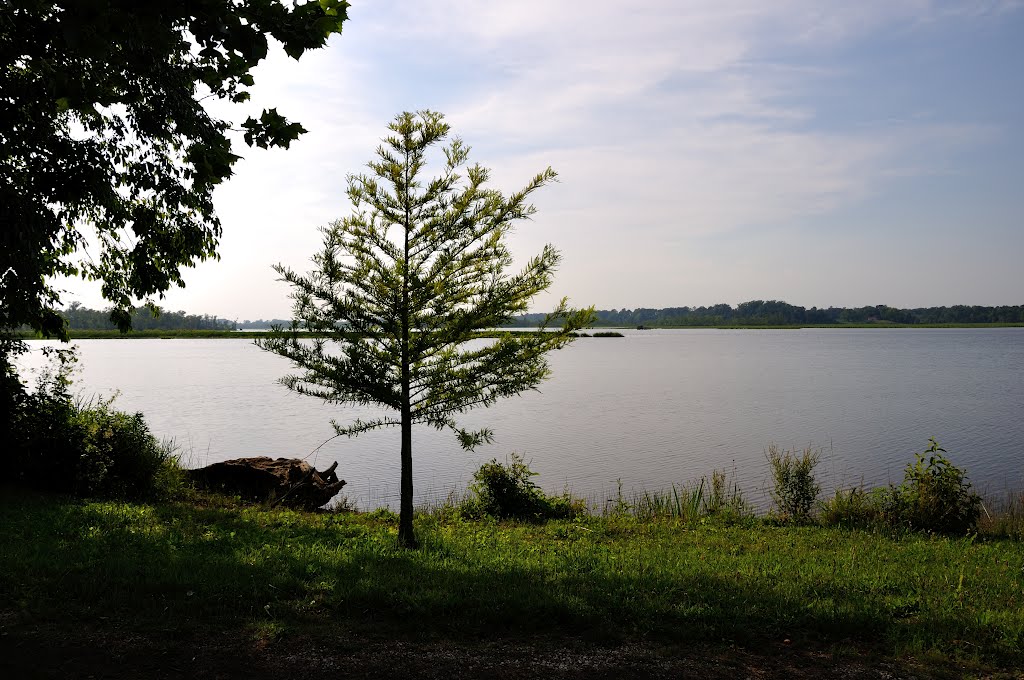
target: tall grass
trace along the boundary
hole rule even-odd
[[[982,512],[978,522],[978,530],[980,534],[987,536],[1012,539],[1018,541],[1024,541],[1024,492],[1006,492],[1002,498],[990,498],[982,501]]]
[[[632,512],[635,517],[645,520],[665,517],[679,519],[685,521],[693,521],[705,514],[705,480],[703,477],[698,484],[689,486],[672,484],[669,491],[653,492],[645,490],[637,496],[632,506]]]
[[[752,515],[752,511],[735,481],[731,481],[724,470],[714,470],[710,479],[703,477],[692,483],[679,484],[673,483],[668,489],[635,491],[628,494],[623,493],[620,482],[616,497],[605,502],[603,516],[629,516],[642,520],[667,518],[687,522],[692,522],[711,517],[738,519]]]

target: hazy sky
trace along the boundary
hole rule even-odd
[[[561,179],[534,196],[539,213],[512,235],[512,251],[521,262],[552,242],[565,256],[551,293],[533,306],[538,312],[558,297],[601,308],[665,307],[776,298],[804,306],[1024,304],[1024,2],[893,0],[658,1],[438,0],[427,3],[355,0],[343,34],[297,63],[278,53],[257,71],[252,104],[229,109],[235,121],[270,105],[311,130],[287,151],[247,150],[232,179],[216,192],[216,205],[224,226],[220,262],[205,263],[186,273],[187,289],[168,292],[164,307],[241,319],[290,316],[288,289],[270,268],[278,261],[303,271],[320,243],[318,227],[349,213],[344,176],[363,169],[396,112],[428,108],[445,113],[452,129],[472,147],[471,159],[493,169],[494,186],[510,193],[550,164]],[[93,307],[103,305],[94,293],[74,283],[77,298]]]

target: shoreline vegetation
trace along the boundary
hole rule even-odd
[[[996,328],[1023,328],[1024,323],[956,323],[934,324],[905,324],[879,322],[871,323],[776,325],[724,325],[660,326],[646,327],[641,331],[674,330],[749,330],[868,329],[969,329]],[[70,339],[253,339],[266,338],[271,329],[257,330],[187,329],[149,329],[133,330],[123,333],[115,329],[68,329]],[[587,331],[579,333],[577,337],[624,337],[616,330],[631,330],[624,326],[595,326]],[[478,334],[481,338],[496,337],[505,332],[541,332],[532,327],[509,327],[504,329]],[[24,340],[44,339],[40,334],[22,330],[14,336]],[[326,337],[321,334],[302,334],[306,337]]]
[[[70,340],[83,339],[264,339],[271,336],[270,329],[259,331],[199,330],[166,330],[151,329],[122,333],[117,330],[69,330]],[[589,329],[588,331],[571,333],[572,337],[586,338],[625,337],[614,330],[601,330]],[[508,332],[521,333],[542,333],[534,329],[503,329],[475,334],[476,338],[496,338]],[[307,338],[331,337],[323,333],[309,333],[300,331],[299,336]],[[25,333],[19,337],[25,340],[34,340],[43,339],[39,334]]]
[[[630,329],[641,330],[695,328],[724,329],[763,329],[768,330],[821,328],[825,329],[862,328],[963,328],[1024,327],[1024,306],[959,306],[901,309],[881,305],[853,308],[806,308],[779,301],[754,300],[736,305],[721,304],[708,307],[691,307],[596,310],[594,324],[588,332],[597,335],[601,330]],[[188,314],[184,311],[155,310],[145,306],[133,308],[130,315],[132,332],[121,335],[111,317],[111,310],[96,310],[74,303],[60,311],[71,337],[80,339],[118,337],[261,338],[273,326],[288,327],[291,322],[286,319],[233,320],[209,315]],[[547,315],[530,313],[514,317],[507,327],[521,333],[525,329],[536,329]],[[41,337],[24,327],[17,337],[28,339]]]

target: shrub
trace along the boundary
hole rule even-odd
[[[160,495],[159,481],[169,486],[171,471],[177,468],[170,453],[151,433],[141,413],[130,414],[113,410],[110,400],[75,405],[70,425],[80,438],[74,491],[79,495],[124,498],[144,498]]]
[[[932,436],[929,447],[922,453],[915,454],[915,461],[907,465],[903,482],[890,490],[883,512],[890,524],[915,530],[949,534],[965,534],[976,527],[981,508],[981,497],[971,491],[971,484],[966,481],[965,472],[951,463],[944,455],[944,450]]]
[[[506,464],[499,463],[496,459],[482,465],[473,475],[473,481],[470,486],[471,497],[462,503],[462,514],[472,517],[486,516],[501,519],[541,520],[573,517],[585,513],[586,509],[582,501],[573,498],[567,493],[560,496],[547,496],[531,479],[536,475],[518,454],[513,453]]]
[[[776,445],[771,444],[766,454],[770,465],[774,483],[771,496],[782,518],[787,520],[804,521],[809,519],[820,489],[812,473],[820,459],[820,449],[807,448],[800,454],[789,450],[781,451]]]
[[[9,455],[15,484],[78,496],[141,499],[171,494],[183,486],[183,479],[172,446],[160,444],[150,432],[141,413],[129,414],[111,408],[113,399],[86,401],[77,400],[70,395],[71,375],[76,358],[69,350],[57,352],[57,366],[41,373],[35,392],[24,394],[11,418],[13,426],[9,435]]]

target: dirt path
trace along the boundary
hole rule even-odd
[[[486,640],[471,642],[394,640],[340,635],[327,639],[297,633],[275,641],[258,640],[241,632],[192,632],[176,630],[140,633],[122,629],[105,621],[93,625],[14,622],[10,616],[0,618],[0,678],[106,679],[151,678],[155,680],[188,678],[274,680],[293,677],[311,680],[342,678],[423,678],[427,679],[484,678],[490,680],[540,678],[592,680],[619,678],[697,678],[704,680],[731,678],[943,678],[976,677],[1024,678],[1024,674],[944,667],[940,668],[848,654],[838,656],[819,650],[800,649],[782,644],[756,649],[691,645],[675,647],[631,643],[600,647],[577,640]]]

